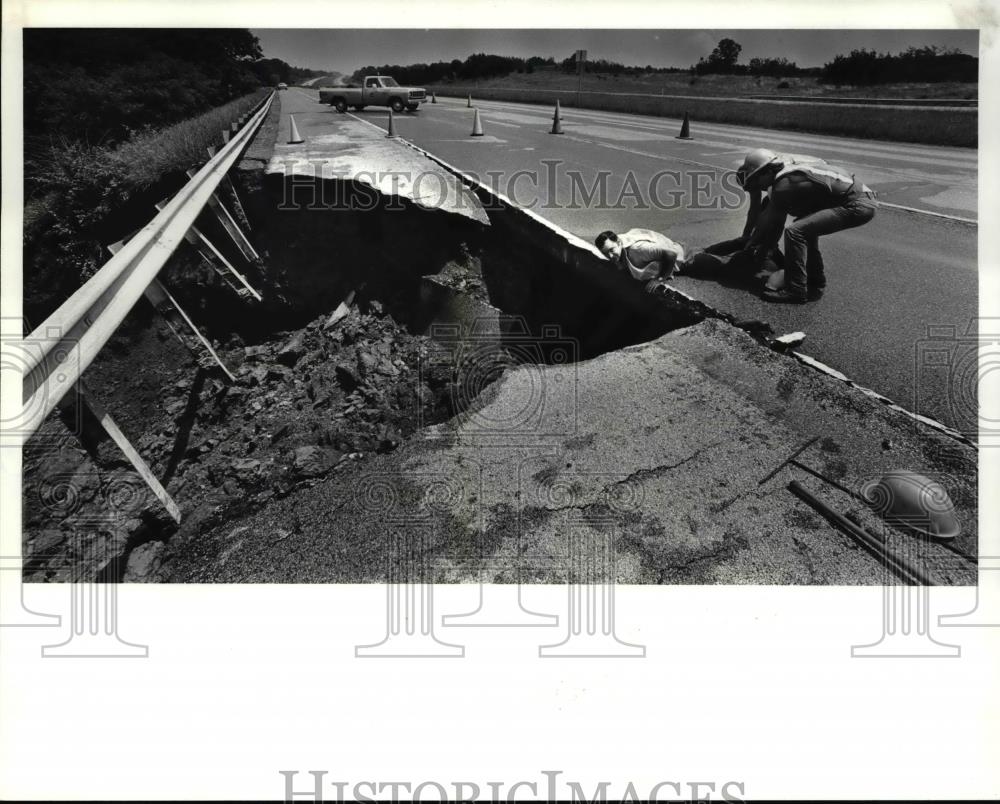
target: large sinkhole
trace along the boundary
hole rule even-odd
[[[404,197],[387,196],[357,182],[319,179],[310,184],[273,174],[246,178],[253,185],[244,204],[255,239],[265,257],[259,281],[265,285],[265,301],[255,309],[220,301],[227,313],[213,317],[220,338],[237,331],[247,341],[267,338],[277,331],[293,329],[334,308],[351,293],[362,310],[375,301],[413,334],[429,335],[445,342],[494,336],[520,361],[548,362],[552,359],[587,359],[612,350],[651,340],[673,329],[693,323],[696,315],[652,298],[603,263],[586,270],[567,263],[548,240],[559,240],[555,232],[543,231],[522,212],[487,204],[488,224],[458,214],[419,206]]]
[[[194,361],[147,305],[140,305],[87,372],[88,392],[108,411],[185,514],[178,530],[86,410],[71,408],[45,422],[41,436],[25,450],[25,578],[41,582],[86,577],[107,580],[155,580],[159,557],[179,531],[196,551],[198,533],[368,458],[395,450],[419,430],[461,414],[510,367],[526,364],[566,364],[651,339],[697,320],[695,313],[651,296],[591,254],[581,261],[555,233],[517,210],[491,207],[481,219],[423,207],[352,182],[293,184],[258,170],[237,176],[240,218],[262,259],[249,265],[208,219],[198,225],[262,295],[258,303],[239,293],[192,248],[179,248],[162,278],[209,338],[236,381],[230,382],[203,353]],[[107,531],[82,545],[76,538],[79,520],[112,512]],[[349,300],[348,314],[331,323],[331,313]],[[135,511],[115,508],[120,499],[132,500]],[[59,437],[63,446],[54,455],[50,445]]]

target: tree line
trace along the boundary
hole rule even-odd
[[[222,105],[261,86],[293,81],[325,73],[293,67],[278,59],[264,59],[258,39],[245,29],[53,29],[29,28],[24,30],[24,124],[27,152],[43,149],[53,140],[68,140],[107,145],[123,142],[136,130],[163,127]]]
[[[359,82],[367,75],[390,75],[402,84],[418,85],[439,83],[449,81],[473,80],[504,76],[514,73],[532,73],[536,68],[555,65],[555,59],[536,56],[525,58],[476,53],[469,56],[464,60],[457,59],[428,63],[421,63],[406,65],[370,65],[358,69],[349,77],[351,82]]]
[[[829,63],[824,66],[821,79],[824,83],[862,85],[913,82],[957,82],[974,83],[978,81],[978,58],[958,51],[932,46],[923,48],[912,47],[896,55],[863,49],[851,51],[850,55],[838,55]]]
[[[694,74],[726,74],[764,76],[816,75],[822,84],[865,85],[916,82],[966,82],[973,83],[978,81],[978,58],[954,49],[946,49],[938,46],[912,47],[898,54],[882,53],[865,49],[853,49],[849,55],[838,55],[821,68],[802,68],[785,58],[751,58],[747,64],[738,63],[743,46],[729,38],[723,38],[710,54],[701,58],[691,69]]]
[[[896,55],[862,49],[838,56],[822,67],[802,67],[785,57],[754,57],[740,64],[742,46],[733,39],[723,38],[712,51],[688,68],[627,65],[602,58],[588,59],[583,67],[586,73],[618,75],[689,72],[693,75],[722,74],[777,77],[816,76],[822,83],[861,85],[884,83],[927,82],[976,82],[978,78],[978,58],[957,51],[933,46],[909,49]],[[366,66],[355,71],[350,80],[358,83],[365,75],[380,74],[390,75],[403,84],[420,85],[502,77],[516,73],[531,73],[538,69],[575,73],[577,69],[575,53],[557,62],[554,58],[535,56],[524,58],[478,53],[465,58],[426,64]]]

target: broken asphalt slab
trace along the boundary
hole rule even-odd
[[[198,533],[182,531],[170,542],[161,572],[167,581],[376,582],[406,577],[443,582],[564,582],[601,566],[621,583],[775,584],[878,584],[896,582],[877,561],[786,489],[793,478],[840,512],[853,514],[872,531],[885,534],[889,547],[921,564],[938,584],[974,585],[977,567],[944,549],[889,526],[851,496],[789,464],[761,484],[803,444],[816,439],[797,459],[851,489],[892,469],[908,469],[940,481],[952,498],[963,531],[955,544],[975,556],[977,532],[977,455],[974,447],[916,423],[911,417],[833,378],[764,347],[741,330],[717,319],[707,321],[585,362],[546,366],[525,364],[509,370],[457,418],[422,430],[405,446],[276,501],[261,512]]]
[[[304,178],[361,182],[387,196],[398,196],[427,209],[435,209],[453,213],[487,225],[489,221],[478,199],[457,177],[398,140],[387,137],[379,128],[348,115],[338,113],[328,106],[320,106],[310,99],[300,95],[283,99],[279,131],[265,173]],[[288,143],[289,114],[294,114],[297,128],[304,142]]]

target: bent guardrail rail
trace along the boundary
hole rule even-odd
[[[214,210],[220,203],[214,193],[268,115],[274,96],[273,92],[221,134],[224,144],[217,152],[211,149],[209,161],[190,176],[190,181],[171,199],[157,206],[158,212],[147,225],[124,241],[107,246],[113,256],[77,291],[29,335],[21,338],[22,406],[15,431],[3,435],[16,437],[23,446],[54,408],[67,398],[89,407],[94,416],[174,520],[180,523],[180,510],[138,453],[97,400],[87,393],[81,376],[142,296],[149,298],[158,310],[162,305],[157,301],[172,305],[230,379],[231,375],[189,317],[159,283],[158,274],[181,242],[192,242],[196,219],[207,205]],[[227,263],[230,270],[242,280],[250,295],[259,300],[261,296]],[[12,556],[21,552],[11,544],[5,550]]]
[[[130,240],[57,310],[27,337],[38,347],[28,356],[23,375],[23,403],[26,416],[22,421],[22,435],[26,441],[85,371],[185,237],[222,180],[256,132],[267,113],[274,96],[273,92],[250,119],[194,176],[135,237]]]

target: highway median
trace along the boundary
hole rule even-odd
[[[813,102],[806,100],[766,100],[753,98],[606,92],[586,90],[552,89],[441,84],[426,87],[440,97],[465,98],[471,95],[474,100],[508,101],[553,106],[558,99],[563,107],[619,112],[682,119],[687,112],[693,121],[748,125],[786,130],[895,141],[976,148],[978,141],[978,109],[922,105],[880,104],[876,102],[850,103]]]

